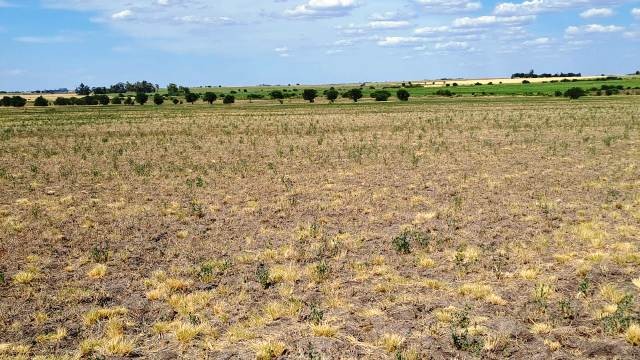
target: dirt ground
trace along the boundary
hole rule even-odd
[[[546,98],[520,99],[444,99],[384,104],[207,107],[201,106],[0,109],[0,358],[60,358],[363,359],[523,359],[640,358],[640,307],[637,300],[640,289],[640,107],[635,99],[623,96],[576,101]]]

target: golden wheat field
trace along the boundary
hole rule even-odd
[[[55,359],[134,357],[152,359],[523,359],[640,358],[640,105],[630,96],[573,101],[549,98],[427,99],[406,104],[177,106],[32,108],[0,110],[0,358]]]

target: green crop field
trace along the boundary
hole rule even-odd
[[[470,96],[475,95],[486,95],[509,96],[527,95],[532,96],[540,95],[545,96],[553,96],[557,90],[563,92],[573,87],[581,87],[587,90],[593,88],[599,88],[603,85],[614,86],[621,86],[625,89],[634,90],[640,90],[640,77],[623,77],[622,80],[584,80],[564,82],[559,81],[524,84],[499,84],[487,85],[488,81],[484,81],[482,85],[477,85],[425,87],[416,85],[406,88],[413,97],[434,96],[440,90],[446,89],[458,95]],[[238,100],[246,100],[248,94],[255,94],[262,95],[265,99],[269,99],[269,93],[274,90],[279,90],[295,94],[299,98],[303,89],[313,88],[319,90],[320,94],[332,86],[340,92],[360,87],[360,84],[339,85],[303,85],[269,86],[229,87],[196,87],[191,90],[197,93],[203,93],[209,91],[219,94],[233,94]],[[401,88],[401,84],[371,83],[361,87],[366,98],[373,92],[379,90],[387,90],[395,96],[395,92]],[[450,80],[449,84],[454,84],[456,80]],[[161,89],[161,93],[166,93],[166,89]]]

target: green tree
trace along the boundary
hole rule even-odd
[[[363,97],[363,94],[361,89],[360,88],[356,88],[350,90],[345,93],[345,97],[346,97],[356,102]]]
[[[284,99],[284,95],[282,91],[278,90],[274,90],[269,93],[270,98],[274,100],[280,100]]]
[[[75,92],[77,95],[84,96],[90,95],[92,90],[91,89],[90,87],[82,83],[75,89]]]
[[[226,95],[223,99],[223,103],[226,104],[231,104],[235,103],[235,97],[232,95]]]
[[[328,91],[327,89],[326,95],[325,93],[327,99],[333,104],[338,97],[339,95],[339,92],[332,87]]]
[[[43,107],[45,107],[49,105],[49,102],[42,96],[40,96],[36,98],[34,102],[34,106]]]
[[[138,104],[143,105],[148,101],[149,97],[146,93],[140,92],[136,94],[135,99],[135,100]]]
[[[131,96],[127,96],[125,100],[124,101],[124,105],[134,105],[134,101]]]
[[[94,96],[101,105],[109,105],[110,101],[109,97],[107,95],[103,94],[99,95]]]
[[[199,94],[189,92],[185,94],[185,100],[190,103],[193,104],[199,99]]]
[[[253,100],[257,100],[265,98],[264,97],[264,96],[260,94],[251,93],[247,95],[247,99],[249,99],[250,103]]]
[[[377,101],[387,101],[391,95],[392,94],[385,90],[379,90],[371,93],[371,97],[375,99]]]
[[[203,97],[203,100],[209,103],[209,104],[213,104],[217,99],[217,95],[215,93],[211,92],[206,92]]]
[[[306,89],[304,90],[303,91],[303,99],[310,102],[310,103],[314,103],[317,96],[317,91],[314,89]]]
[[[16,107],[23,107],[26,105],[27,101],[26,99],[21,97],[22,96],[13,96],[11,99],[11,106]]]
[[[122,104],[122,99],[121,97],[116,95],[111,100],[111,104],[118,105]]]
[[[167,91],[169,96],[175,96],[179,95],[179,89],[177,85],[173,83],[170,83],[167,87]]]
[[[155,105],[162,105],[164,102],[164,97],[161,95],[157,93],[156,93],[153,98],[153,101]]]
[[[586,91],[583,89],[579,87],[575,87],[568,89],[564,94],[565,97],[569,97],[571,99],[578,99],[586,95]]]
[[[397,98],[401,101],[408,101],[410,97],[410,92],[404,89],[399,89],[396,94]]]

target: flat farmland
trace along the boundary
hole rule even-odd
[[[137,357],[153,359],[194,358],[288,359],[613,358],[640,358],[640,324],[640,106],[632,95],[570,100],[541,97],[425,99],[403,103],[336,104],[95,107],[0,109],[0,358],[106,358]]]

